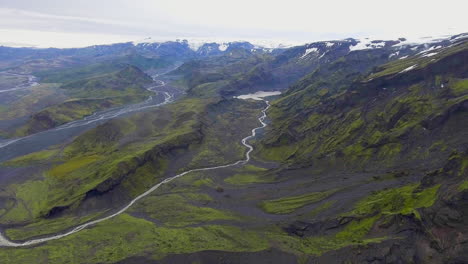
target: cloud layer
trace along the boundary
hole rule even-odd
[[[412,0],[374,1],[376,0],[332,1],[291,0],[287,1],[243,0],[232,1],[212,0],[187,1],[181,0],[84,0],[78,1],[36,0],[0,0],[0,28],[1,32],[0,43],[28,43],[41,46],[54,45],[59,47],[107,43],[118,40],[137,39],[151,36],[162,39],[174,39],[180,37],[211,37],[235,39],[281,39],[293,41],[305,41],[374,35],[393,37],[416,35],[435,35],[456,33],[468,31],[468,24],[464,20],[467,3],[462,0],[430,1]],[[58,38],[54,43],[44,42],[44,37],[35,40],[21,35],[26,32],[41,32],[49,38]],[[70,41],[63,43],[65,39],[73,39],[73,35],[82,40],[80,44]],[[84,42],[83,37],[89,38]]]

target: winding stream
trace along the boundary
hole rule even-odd
[[[22,242],[14,242],[9,240],[0,233],[0,246],[5,247],[24,247],[62,238],[71,235],[91,226],[115,217],[127,211],[131,206],[157,189],[161,186],[183,176],[193,172],[214,170],[224,168],[230,167],[242,164],[245,164],[250,161],[250,155],[254,147],[246,142],[256,136],[256,131],[267,126],[265,122],[266,116],[267,118],[266,112],[270,106],[269,101],[265,100],[266,106],[262,111],[262,115],[258,119],[261,124],[262,125],[253,129],[250,135],[241,140],[241,143],[248,149],[243,160],[242,160],[229,164],[212,167],[192,169],[168,178],[162,181],[138,196],[131,201],[125,206],[118,211],[108,216],[85,223],[75,227],[67,232],[42,238],[34,239]]]
[[[0,74],[15,76],[20,76],[29,78],[26,84],[20,84],[12,88],[8,89],[0,89],[0,93],[10,92],[15,91],[21,90],[28,89],[35,86],[39,85],[39,84],[36,77],[31,75],[19,74],[7,72],[1,72]]]

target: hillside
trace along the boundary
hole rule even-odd
[[[410,262],[413,258],[425,263],[439,263],[461,259],[464,253],[463,239],[468,235],[466,228],[462,227],[467,220],[465,183],[468,178],[468,143],[467,139],[468,97],[468,63],[468,42],[462,41],[450,47],[436,49],[432,53],[426,52],[377,67],[375,71],[360,77],[341,73],[347,67],[340,67],[340,71],[331,73],[338,77],[335,82],[326,75],[327,71],[320,69],[293,86],[284,97],[275,101],[269,114],[272,124],[256,153],[262,159],[281,161],[284,168],[284,176],[289,178],[320,177],[323,191],[335,192],[336,188],[342,188],[339,195],[335,194],[316,206],[314,215],[307,216],[299,221],[292,221],[287,229],[291,234],[313,240],[319,234],[328,235],[333,243],[330,248],[344,247],[343,240],[345,231],[351,231],[362,238],[347,243],[372,244],[363,248],[347,247],[332,254],[326,254],[316,259],[326,262],[332,259],[350,259],[358,263],[373,258],[380,260]],[[339,209],[323,207],[328,203],[340,203]],[[282,213],[281,209],[266,207],[267,211]],[[457,240],[449,240],[449,236],[458,236]],[[344,201],[345,197],[355,202]]]
[[[139,69],[133,66],[127,66],[126,68],[112,73],[106,74],[96,77],[82,79],[63,84],[60,87],[61,92],[69,99],[63,102],[49,106],[31,115],[24,125],[16,130],[15,134],[19,136],[32,134],[52,128],[71,121],[81,119],[98,111],[131,103],[142,101],[153,93],[144,88],[153,82],[151,78]]]

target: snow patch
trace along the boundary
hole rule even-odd
[[[279,95],[281,94],[281,91],[269,91],[271,92],[263,91],[259,91],[257,92],[238,96],[234,96],[234,98],[245,100],[248,99],[258,100],[262,100],[262,98],[270,96]]]
[[[423,57],[431,57],[438,54],[437,52],[432,52],[434,53],[429,53],[422,56]]]
[[[410,71],[417,67],[417,64],[413,65],[399,72],[400,73],[402,73]]]
[[[432,36],[409,36],[404,38],[407,40],[402,41],[398,44],[394,45],[395,46],[415,46],[424,44],[428,44],[438,42],[445,40],[449,40],[453,42],[460,39],[467,38],[468,38],[468,34],[462,34],[454,39],[450,39],[455,33],[456,31],[452,32],[449,32]]]
[[[318,53],[318,48],[312,47],[314,48],[310,48],[306,49],[305,53],[300,57],[301,59],[305,57],[312,52],[314,52]]]
[[[218,48],[220,51],[226,51],[229,46],[228,44],[224,43],[223,43],[219,45]]]
[[[421,54],[436,50],[442,48],[442,46],[434,46],[427,48],[427,46],[429,45],[424,45],[426,48],[426,49],[418,53],[418,55]]]
[[[358,50],[375,49],[381,48],[385,47],[385,43],[384,41],[376,42],[369,38],[364,38],[366,39],[360,39],[356,45],[352,46],[349,47],[350,51],[350,52]]]
[[[207,43],[205,42],[188,42],[188,45],[190,49],[194,51],[198,51],[200,48],[201,47],[205,44]]]
[[[465,39],[468,38],[468,34],[461,34],[461,35],[450,40],[452,42],[454,42],[461,39]]]
[[[402,57],[400,57],[399,60],[405,59],[408,58],[408,55]]]
[[[395,52],[389,55],[389,59],[395,56],[398,56],[399,55],[399,51]]]

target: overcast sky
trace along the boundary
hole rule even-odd
[[[291,42],[309,42],[317,40],[338,39],[349,37],[378,36],[394,37],[427,36],[468,32],[468,24],[466,20],[467,0],[393,0],[389,1],[369,0],[288,0],[284,1],[264,0],[237,0],[233,1],[211,0],[0,0],[0,44],[22,46],[26,45],[68,47],[138,40],[148,37],[158,40],[169,40],[179,38],[210,38],[233,40],[269,39]]]

